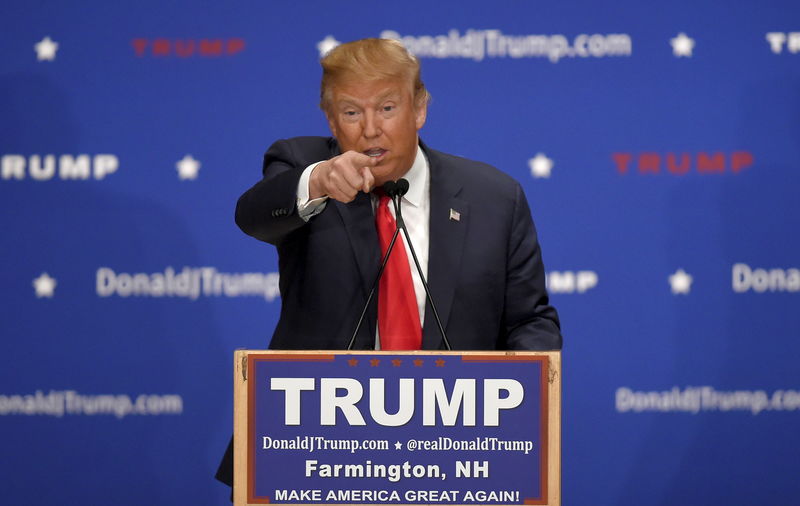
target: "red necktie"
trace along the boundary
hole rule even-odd
[[[421,348],[422,335],[418,308],[408,259],[401,235],[397,239],[393,251],[380,280],[378,304],[378,324],[380,340],[380,348],[384,350],[417,350]],[[376,214],[376,224],[383,259],[396,228],[396,221],[388,209],[389,197],[381,194]]]

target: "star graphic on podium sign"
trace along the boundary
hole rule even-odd
[[[51,39],[48,35],[34,45],[34,50],[37,52],[37,61],[51,61],[55,60],[59,44]]]
[[[669,281],[672,293],[676,295],[681,294],[685,295],[690,293],[691,285],[693,281],[693,277],[687,273],[680,267],[675,273],[669,276]]]
[[[391,361],[393,366],[396,367],[397,367],[401,366],[402,362],[403,361],[399,359],[395,359]]]
[[[53,297],[55,288],[57,284],[57,281],[45,272],[33,280],[33,284],[35,291],[36,297],[39,298],[45,297],[49,298]]]
[[[354,358],[348,360],[348,364],[350,367],[354,367],[358,364],[358,360]]]
[[[535,178],[549,178],[554,165],[553,160],[549,158],[543,153],[537,153],[536,156],[528,160],[529,167],[532,175]]]
[[[396,441],[396,443],[394,445],[396,449],[396,450],[400,450],[402,447],[402,443],[401,443],[398,441]]]
[[[692,57],[692,53],[695,41],[684,33],[682,32],[673,38],[669,40],[672,47],[674,56],[677,57]]]
[[[187,154],[180,160],[176,164],[176,168],[178,172],[178,176],[180,180],[193,180],[197,178],[199,169],[201,165],[200,162],[193,158],[191,155]]]
[[[371,359],[370,362],[370,366],[373,367],[377,367],[380,363],[380,359]]]
[[[327,35],[324,39],[317,44],[317,48],[319,52],[319,57],[322,58],[329,52],[336,47],[342,43],[337,40],[331,35]]]
[[[415,367],[420,367],[423,365],[424,361],[421,359],[414,359],[413,362]]]
[[[444,367],[445,363],[445,360],[441,359],[437,359],[436,361],[435,359],[435,366],[438,367]]]

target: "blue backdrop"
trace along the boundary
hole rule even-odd
[[[279,311],[275,249],[247,237],[232,223],[236,198],[260,177],[261,154],[277,138],[328,133],[318,104],[319,52],[339,41],[375,36],[398,37],[422,59],[424,79],[434,98],[422,136],[433,148],[492,163],[521,181],[538,227],[553,301],[561,314],[564,335],[563,490],[564,505],[658,505],[797,504],[800,404],[800,237],[800,8],[795,1],[558,2],[342,2],[3,2],[0,38],[0,179],[2,316],[0,320],[0,501],[4,504],[225,504],[229,490],[211,478],[232,430],[231,361],[234,348],[266,348]]]

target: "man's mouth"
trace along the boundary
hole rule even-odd
[[[387,150],[380,148],[372,148],[362,152],[365,154],[373,158],[381,158],[387,151]]]

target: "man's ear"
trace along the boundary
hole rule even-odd
[[[415,121],[416,129],[419,130],[423,127],[426,121],[427,113],[427,101],[423,101],[420,105],[416,106],[415,115]]]

